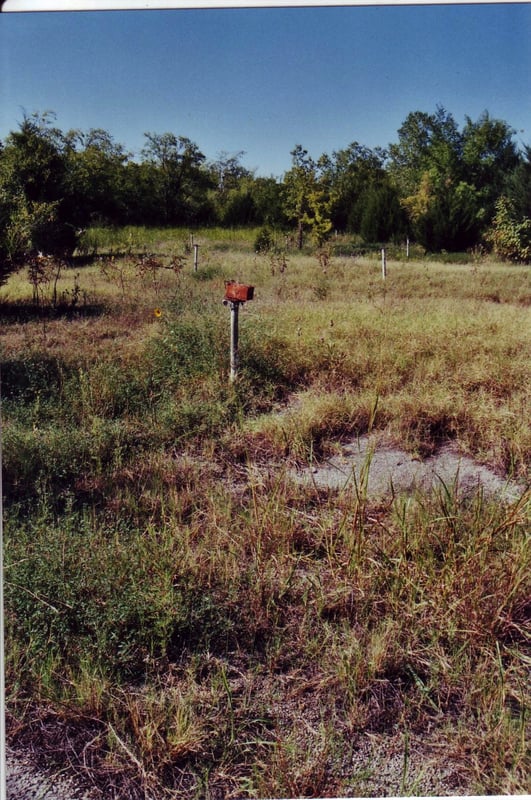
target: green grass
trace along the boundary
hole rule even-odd
[[[199,245],[199,258],[201,259],[202,247],[212,247],[226,251],[232,248],[250,250],[259,230],[258,228],[229,229],[216,227],[196,229],[174,229],[150,227],[127,226],[122,228],[102,227],[92,227],[82,234],[79,249],[79,254],[114,253],[128,254],[150,252],[160,255],[179,252],[191,254],[193,259],[193,244]]]
[[[189,231],[89,231],[103,255],[63,271],[58,296],[78,284],[91,304],[31,304],[31,289],[17,274],[3,287],[2,378],[7,729],[10,741],[49,753],[116,798],[308,796],[445,793],[448,785],[428,780],[422,771],[430,754],[454,775],[452,789],[468,794],[529,792],[529,491],[510,504],[478,494],[463,501],[452,486],[385,502],[371,500],[363,477],[334,492],[294,484],[289,467],[334,452],[340,441],[377,429],[398,445],[424,457],[449,440],[461,451],[529,485],[529,270],[483,261],[469,264],[390,261],[385,283],[376,257],[319,257],[312,253],[253,253],[254,231],[196,231],[202,265],[198,273],[185,247]],[[255,299],[240,310],[241,375],[233,386],[228,381],[229,314],[221,302],[229,277],[255,285]],[[375,766],[399,737],[401,750],[396,775],[378,784]],[[158,253],[146,272],[139,252]],[[179,269],[166,268],[182,253]]]

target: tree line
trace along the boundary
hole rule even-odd
[[[39,251],[61,255],[74,250],[79,230],[92,225],[197,226],[262,226],[295,232],[299,248],[309,236],[321,246],[334,230],[348,233],[367,243],[398,241],[408,236],[429,251],[460,251],[480,246],[494,249],[501,257],[524,262],[531,261],[531,145],[517,145],[514,128],[485,111],[475,122],[467,116],[461,130],[450,112],[439,105],[434,113],[411,112],[397,132],[397,141],[384,148],[369,148],[355,142],[342,149],[314,158],[299,144],[291,151],[291,168],[280,178],[257,176],[241,164],[244,153],[222,153],[210,162],[191,139],[172,133],[145,133],[145,144],[137,160],[104,129],[61,131],[52,112],[24,115],[23,122],[0,143],[0,260],[2,274],[23,263],[28,253]]]

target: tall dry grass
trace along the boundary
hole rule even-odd
[[[235,248],[216,232],[203,236],[201,269],[194,274],[191,253],[173,269],[180,232],[163,241],[159,231],[147,247],[157,262],[146,271],[134,252],[104,256],[62,271],[57,303],[34,305],[17,275],[3,288],[2,376],[7,723],[10,740],[66,763],[106,797],[235,797],[479,793],[521,793],[529,790],[529,492],[511,503],[476,494],[464,500],[453,486],[378,503],[367,494],[366,471],[338,491],[294,484],[289,467],[333,451],[341,439],[377,429],[422,457],[447,442],[525,483],[529,481],[529,271],[491,263],[454,264],[390,262],[385,283],[376,260],[281,252],[254,254],[251,239],[239,235]],[[241,311],[241,373],[235,385],[228,384],[228,313],[221,303],[226,278],[255,284],[255,299]]]

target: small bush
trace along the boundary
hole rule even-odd
[[[5,359],[2,364],[2,392],[3,400],[16,401],[26,405],[33,402],[38,398],[49,398],[58,396],[68,371],[66,366],[62,360],[54,356],[50,356],[38,351],[26,351],[17,358]]]
[[[189,640],[208,642],[223,625],[207,587],[202,586],[179,537],[166,538],[167,552],[162,557],[160,534],[153,530],[130,530],[119,522],[111,527],[94,522],[89,516],[70,512],[57,526],[46,513],[39,521],[22,525],[19,520],[15,527],[8,523],[6,534],[7,570],[6,575],[8,608],[17,620],[17,639],[25,643],[27,663],[48,659],[52,652],[75,670],[87,658],[101,667],[107,673],[129,679],[143,675],[148,658],[159,658],[170,651],[177,655]]]
[[[488,243],[493,247],[494,251],[500,258],[516,262],[529,263],[531,259],[531,219],[527,218],[517,219],[508,198],[501,197],[496,204],[496,212],[491,229],[486,237]]]
[[[24,425],[10,423],[5,425],[3,440],[3,488],[7,505],[22,501],[33,503],[40,498],[47,498],[55,507],[60,507],[68,497],[90,477],[101,476],[109,472],[124,459],[125,454],[139,448],[140,444],[134,432],[118,422],[100,421],[88,428],[81,429],[77,426],[53,423],[29,430]]]
[[[264,253],[268,252],[273,248],[274,242],[272,232],[269,228],[266,227],[259,230],[254,242],[254,249],[256,253]]]
[[[161,334],[148,345],[146,356],[146,363],[149,367],[152,382],[156,386],[178,386],[183,380],[196,376],[211,376],[217,374],[226,367],[228,348],[224,343],[227,337],[226,330],[222,331],[221,318],[204,315],[194,319],[180,319],[166,323]]]
[[[220,267],[215,265],[205,266],[206,267],[199,268],[195,271],[191,273],[193,280],[200,282],[206,282],[218,277],[222,274]]]

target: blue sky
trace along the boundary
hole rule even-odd
[[[397,140],[397,130],[411,110],[433,112],[439,103],[452,113],[461,127],[467,115],[476,120],[484,110],[510,123],[517,131],[517,141],[531,144],[531,4],[496,4],[272,8],[23,13],[0,14],[0,139],[15,128],[25,112],[54,110],[60,129],[103,127],[136,155],[143,148],[145,131],[160,133],[168,131],[191,138],[210,160],[220,153],[244,151],[243,164],[260,175],[280,177],[291,165],[290,151],[300,143],[316,158],[357,141],[370,147],[383,146]]]

